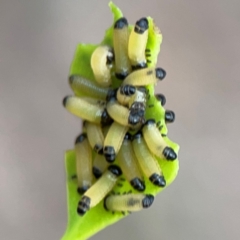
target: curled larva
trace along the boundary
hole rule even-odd
[[[145,208],[149,208],[152,204],[154,200],[154,196],[149,194],[146,194],[136,193],[134,194],[112,195],[107,196],[104,201],[104,206],[106,210],[111,211],[117,211],[121,212],[126,211],[134,212],[135,211],[139,211]]]
[[[143,172],[149,179],[153,184],[160,187],[164,187],[166,184],[165,179],[163,175],[159,165],[157,161],[152,154],[148,148],[142,136],[142,132],[140,131],[134,135],[133,138],[133,148],[139,164]]]
[[[111,117],[113,119],[117,122],[122,125],[127,126],[134,128],[135,127],[139,127],[139,124],[141,124],[143,119],[142,113],[140,116],[139,112],[133,112],[131,111],[126,107],[118,103],[116,99],[114,98],[112,98],[107,104],[107,111]]]
[[[156,157],[165,158],[166,160],[170,160],[172,161],[176,159],[177,157],[177,155],[172,148],[169,147],[166,143],[157,127],[154,119],[149,119],[145,124],[142,131],[143,131],[143,135],[148,147],[154,155],[158,156]]]
[[[75,143],[76,163],[77,176],[78,186],[78,192],[82,194],[83,193],[92,185],[92,151],[87,138],[87,135],[83,133],[79,135],[76,139]]]
[[[91,208],[95,206],[111,191],[115,184],[118,178],[122,173],[121,169],[118,166],[114,165],[110,165],[107,170],[84,194],[79,201],[77,210],[78,214],[82,216],[83,215]]]
[[[161,68],[157,68],[151,67],[149,68],[145,68],[137,70],[128,75],[123,82],[124,85],[128,85],[139,86],[144,86],[152,84],[156,84],[158,80],[163,80],[166,75],[166,71]]]
[[[112,63],[114,58],[112,49],[108,46],[100,46],[96,48],[91,57],[91,65],[95,78],[99,85],[106,87],[110,86],[112,82],[111,75],[111,71]]]
[[[88,138],[90,144],[92,149],[97,153],[102,154],[103,152],[103,148],[104,138],[101,126],[97,124],[86,121],[84,123],[86,131]]]
[[[131,139],[131,134],[127,133],[124,138],[122,145],[117,156],[117,159],[125,177],[129,181],[133,188],[139,191],[144,191],[145,189],[145,185],[142,174],[139,168],[137,160],[133,150]]]
[[[131,63],[133,69],[136,69],[148,67],[147,66],[145,54],[145,51],[148,38],[148,30],[149,26],[147,18],[142,18],[136,22],[135,26],[132,30],[129,37],[128,49],[128,53]]]
[[[68,96],[63,99],[63,104],[66,109],[71,113],[79,117],[94,123],[106,125],[106,124],[110,124],[112,121],[111,117],[108,114],[105,108],[101,107],[100,108],[97,104],[93,104],[81,98],[73,96]]]
[[[126,18],[122,17],[115,22],[114,27],[113,38],[113,42],[115,61],[115,75],[118,79],[123,80],[124,80],[126,76],[130,73],[131,69],[131,66],[130,61],[128,55],[128,46],[129,34],[128,23]]]
[[[106,136],[104,140],[104,147],[103,152],[105,157],[107,161],[108,162],[112,163],[115,159],[118,152],[121,146],[125,135],[129,128],[128,126],[123,126],[116,122],[113,122],[108,131]]]

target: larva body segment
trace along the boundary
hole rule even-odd
[[[159,165],[157,161],[152,154],[148,148],[142,136],[142,132],[139,132],[133,136],[133,148],[139,164],[143,172],[149,179],[153,184],[160,187],[164,187],[166,184],[165,180]]]
[[[85,125],[88,138],[90,144],[93,150],[97,153],[102,154],[103,152],[103,148],[104,138],[101,126],[97,124],[89,122],[85,122]]]
[[[113,40],[114,51],[115,61],[115,75],[118,79],[123,80],[124,80],[126,76],[130,73],[131,69],[131,66],[130,61],[128,55],[128,46],[129,34],[128,23],[126,18],[122,17],[116,21],[114,25]]]
[[[112,120],[105,109],[105,108],[99,106],[95,104],[93,104],[81,98],[73,96],[68,96],[64,98],[63,103],[64,107],[71,113],[79,117],[94,123],[100,124],[104,124],[111,123]]]
[[[143,68],[147,67],[146,59],[145,55],[145,51],[148,38],[148,29],[149,27],[147,18],[142,18],[136,22],[135,26],[132,30],[129,37],[128,50],[128,55],[130,59],[131,64],[134,70],[135,69]]]
[[[100,86],[107,87],[111,85],[112,83],[111,74],[111,70],[113,59],[113,53],[112,49],[108,46],[100,46],[96,48],[91,57],[91,65],[95,78],[95,79]]]
[[[122,173],[121,169],[118,166],[114,165],[110,165],[105,173],[87,190],[79,201],[77,210],[78,214],[82,216],[83,215],[91,208],[95,206],[111,191],[115,184],[118,178]]]
[[[151,119],[147,121],[143,128],[143,135],[147,145],[151,152],[158,157],[173,161],[174,160],[177,158],[177,155],[172,148],[169,147],[164,140],[156,125],[155,120]]]
[[[114,121],[108,131],[104,141],[104,147],[103,152],[107,161],[111,163],[112,162],[115,160],[117,153],[118,153],[123,141],[124,137],[127,132],[129,128],[128,126],[124,126]]]
[[[109,93],[110,89],[99,86],[96,82],[90,81],[89,80],[84,78],[79,75],[71,75],[69,78],[69,83],[72,89],[75,93],[77,95],[81,95],[88,96],[92,98],[98,98],[96,99],[106,100],[107,96]]]
[[[115,195],[111,195],[106,197],[104,203],[104,208],[105,206],[106,210],[113,211],[120,211],[118,212],[127,211],[133,212],[135,211],[139,211],[145,208],[147,208],[151,206],[154,200],[154,196],[152,195],[148,195],[139,193],[137,194],[133,194]]]
[[[150,68],[145,68],[134,71],[126,77],[122,84],[126,85],[141,86],[145,86],[153,84],[156,84],[158,80],[163,80],[166,75],[166,71],[161,68],[160,68],[148,67]]]
[[[136,157],[133,150],[131,139],[131,134],[127,133],[124,138],[122,145],[117,156],[117,159],[122,170],[127,180],[129,181],[133,188],[139,191],[144,191],[145,189],[145,185],[142,174],[140,171]]]
[[[76,163],[77,178],[78,184],[78,192],[82,194],[83,193],[92,185],[92,151],[87,138],[86,134],[80,134],[76,139],[75,143]]]

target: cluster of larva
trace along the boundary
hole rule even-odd
[[[126,17],[122,17],[115,22],[113,33],[113,48],[106,46],[98,46],[91,55],[91,65],[96,81],[91,81],[79,75],[73,75],[69,77],[69,82],[72,89],[82,93],[83,97],[73,96],[64,97],[63,105],[69,112],[83,119],[83,133],[76,138],[75,146],[77,178],[78,186],[77,190],[81,197],[77,207],[78,215],[84,215],[87,211],[95,206],[104,199],[104,207],[110,211],[137,211],[150,206],[154,200],[154,196],[145,192],[145,186],[144,177],[149,179],[152,184],[161,188],[165,186],[166,182],[156,157],[169,161],[175,160],[178,154],[166,143],[157,123],[154,119],[145,119],[145,112],[148,93],[146,85],[154,85],[165,77],[166,73],[162,68],[148,67],[147,57],[150,53],[146,47],[149,27],[147,18],[141,18],[130,31]],[[136,192],[120,195],[109,194],[122,174]],[[175,117],[174,112],[165,110],[165,122],[173,122]],[[112,73],[121,83],[118,88],[112,88]],[[155,97],[164,105],[166,101],[164,95],[158,93]]]

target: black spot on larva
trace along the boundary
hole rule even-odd
[[[77,213],[82,216],[89,210],[90,206],[91,199],[89,197],[85,196],[83,196],[81,200],[80,200],[78,204]]]
[[[78,187],[77,189],[77,192],[81,195],[84,193],[88,190],[90,186],[86,186],[82,187]]]
[[[132,69],[133,71],[145,68],[147,68],[147,63],[146,62],[142,62],[140,63],[136,64],[138,65],[132,66]]]
[[[120,169],[121,168],[115,165],[110,165],[108,168],[108,170],[116,176],[118,177],[119,176],[122,174],[122,170]]]
[[[63,103],[64,108],[65,107],[67,103],[68,99],[70,96],[66,96],[65,98],[64,96]]]
[[[117,89],[109,89],[108,94],[107,92],[106,100],[107,102],[111,100],[115,100],[117,95]]]
[[[142,132],[140,129],[134,136],[133,134],[132,140],[137,139],[143,138],[142,137]]]
[[[174,160],[177,158],[177,155],[172,148],[168,147],[165,147],[163,151],[163,154],[167,160],[173,161]]]
[[[106,162],[112,163],[115,159],[116,155],[115,150],[112,146],[105,146],[103,150],[103,155],[104,153],[105,159],[108,161]]]
[[[126,18],[124,17],[123,17],[119,19],[115,22],[114,27],[116,29],[121,29],[127,26],[128,26],[128,22]]]
[[[99,168],[93,167],[92,171],[94,176],[95,176],[96,179],[100,178],[102,176],[102,172],[98,169]]]
[[[143,208],[147,208],[151,206],[154,200],[154,196],[149,194],[147,195],[146,196],[142,201],[142,204]]]
[[[113,49],[110,48],[107,55],[106,60],[106,64],[108,65],[112,65],[112,64],[114,60],[114,56]]]
[[[154,107],[154,104],[150,104],[149,106],[148,104],[148,108],[150,108]]]
[[[123,72],[119,73],[115,73],[116,78],[120,80],[124,80],[128,75],[130,73],[126,72]]]
[[[124,184],[118,183],[117,182],[117,186],[122,187],[123,185]]]
[[[156,97],[158,101],[160,101],[162,106],[164,106],[166,103],[166,99],[164,95],[162,94],[156,94],[155,97]]]
[[[103,146],[99,144],[95,144],[94,149],[94,151],[98,153],[99,154],[103,154]]]
[[[87,137],[88,136],[84,133],[80,134],[77,138],[76,137],[75,144],[83,142]]]
[[[174,122],[175,118],[175,113],[173,111],[167,110],[165,112],[165,120],[167,123],[171,123]]]
[[[108,113],[106,109],[104,109],[104,111],[102,113],[101,120],[101,124],[103,127],[106,126],[110,125],[113,121],[109,114]]]
[[[134,31],[139,34],[142,34],[149,28],[148,23],[148,19],[146,18],[142,18],[136,22],[135,26]]]
[[[128,132],[127,132],[124,137],[124,140],[131,140],[132,139],[132,135]]]
[[[141,192],[145,190],[145,185],[144,181],[143,181],[140,179],[136,177],[137,178],[132,179],[130,182],[130,183],[134,189],[135,189]]]
[[[152,125],[156,123],[155,120],[156,119],[148,119],[145,123],[145,125]]]
[[[72,85],[75,78],[75,75],[71,75],[69,78],[69,84]]]
[[[136,91],[136,87],[135,87],[131,85],[124,85],[120,87],[120,93],[123,95],[129,96],[133,95]]]
[[[156,73],[156,78],[160,79],[158,80],[163,80],[164,79],[166,75],[166,71],[164,69],[160,68],[157,68],[155,69]]]
[[[155,173],[153,174],[149,177],[149,180],[155,185],[161,187],[165,187],[166,183],[165,178],[164,180],[164,176],[161,176]]]

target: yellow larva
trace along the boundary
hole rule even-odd
[[[93,162],[93,174],[97,179],[102,176],[103,173],[106,169],[109,164],[107,162],[104,156],[105,155],[96,154],[96,155]]]
[[[133,148],[139,164],[143,172],[149,179],[153,184],[160,187],[164,187],[166,184],[165,180],[159,165],[157,161],[152,154],[148,148],[142,136],[142,132],[139,131],[138,133],[133,136]]]
[[[171,161],[176,159],[177,157],[177,155],[172,148],[169,147],[164,140],[160,132],[157,127],[154,119],[149,119],[145,124],[142,131],[143,131],[143,135],[148,147],[153,154],[161,158],[164,158]]]
[[[98,99],[89,97],[81,97],[81,99],[86,101],[94,105],[99,105],[97,106],[105,108],[107,103],[105,100]]]
[[[112,121],[106,110],[104,108],[100,108],[98,105],[92,104],[81,98],[73,96],[68,96],[64,98],[63,103],[64,107],[71,113],[79,117],[94,123],[101,124],[107,124],[112,122]]]
[[[114,161],[119,150],[121,146],[125,135],[129,128],[128,126],[124,126],[117,123],[118,122],[113,122],[110,128],[109,129],[104,141],[104,147],[103,152],[107,161],[111,163],[112,162]]]
[[[143,194],[139,193],[137,194],[133,194],[115,195],[111,195],[106,197],[104,202],[104,206],[106,210],[113,211],[117,211],[121,212],[126,211],[134,212],[135,211],[139,211],[145,208],[147,208],[151,206],[154,200],[154,196],[149,194]]]
[[[138,127],[140,122],[141,124],[142,122],[142,116],[141,116],[137,113],[132,113],[128,108],[123,106],[116,101],[116,99],[112,98],[107,104],[107,111],[111,117],[113,119],[120,124],[125,126],[134,127]]]
[[[91,67],[93,71],[95,78],[99,85],[106,87],[110,86],[112,82],[111,77],[111,72],[110,68],[112,67],[113,55],[112,49],[110,47],[106,46],[98,46],[94,51],[91,57]]]
[[[140,171],[136,157],[134,153],[131,141],[131,134],[127,133],[124,138],[122,145],[117,156],[117,159],[123,172],[123,173],[128,181],[129,181],[133,188],[139,191],[143,191],[145,190],[145,186],[144,182],[143,177]]]
[[[145,54],[145,51],[148,38],[148,29],[149,27],[147,18],[142,18],[136,22],[135,26],[132,30],[130,34],[128,46],[128,55],[130,59],[133,69],[143,68],[147,66]]]
[[[137,70],[131,73],[127,76],[123,82],[124,85],[143,86],[154,84],[156,84],[158,80],[163,80],[166,75],[166,71],[161,68],[157,68],[152,67],[148,68],[145,68]]]
[[[118,79],[123,80],[129,74],[131,70],[131,66],[130,61],[128,57],[128,44],[129,34],[128,23],[126,18],[122,17],[116,21],[114,25],[113,40],[114,51],[115,63],[115,75]]]
[[[104,138],[101,126],[97,124],[85,121],[85,126],[89,142],[92,148],[95,152],[100,154],[103,153],[103,148]]]
[[[80,134],[76,139],[75,144],[76,164],[77,175],[78,185],[78,192],[82,194],[83,193],[92,185],[92,153],[91,148],[87,139],[87,138],[86,134]]]
[[[84,78],[79,75],[71,75],[69,78],[69,83],[73,91],[77,94],[83,94],[90,97],[99,99],[104,100],[106,100],[107,96],[111,93],[112,89],[106,88],[99,86],[96,82],[88,80]]]
[[[83,215],[91,208],[95,206],[111,191],[115,184],[118,178],[122,173],[121,169],[118,166],[114,165],[110,165],[105,173],[87,190],[79,201],[77,210],[78,214],[82,216]]]

